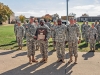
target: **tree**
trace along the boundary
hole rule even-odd
[[[51,21],[52,20],[52,16],[48,14],[47,14],[41,18],[45,19],[43,20],[50,20]]]
[[[24,15],[20,15],[19,18],[19,20],[23,23],[25,19],[25,16]]]
[[[10,18],[10,15],[14,14],[13,13],[11,9],[6,5],[4,5],[4,4],[0,2],[0,23],[4,22]]]

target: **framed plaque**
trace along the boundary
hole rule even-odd
[[[37,28],[36,34],[37,38],[37,40],[42,40],[46,39],[47,35],[47,29],[45,28]]]

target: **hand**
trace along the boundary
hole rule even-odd
[[[54,44],[56,44],[56,41],[53,41]]]
[[[78,44],[82,43],[81,42],[81,39],[79,39]]]
[[[44,41],[47,41],[47,39],[44,39]]]
[[[65,41],[65,43],[66,45],[67,41]]]
[[[36,39],[38,37],[35,36],[32,38]]]
[[[28,28],[28,26],[25,27]]]

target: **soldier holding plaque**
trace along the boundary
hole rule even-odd
[[[48,47],[48,41],[51,35],[49,34],[51,33],[50,28],[46,25],[44,24],[44,20],[40,20],[40,23],[38,27],[37,26],[36,35],[36,39],[37,39],[40,46],[40,51],[42,56],[42,60],[39,62],[42,62],[47,63],[48,53],[48,49],[47,51]]]

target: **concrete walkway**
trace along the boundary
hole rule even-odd
[[[56,54],[57,53],[53,51],[49,52],[49,54],[48,63],[34,63],[31,65],[30,65],[26,62],[28,62],[27,54],[26,51],[18,51],[14,50],[10,51],[11,50],[7,51],[9,50],[0,50],[0,75],[100,75],[100,53],[98,52],[99,53],[94,53],[90,52],[90,53],[83,52],[79,52],[78,62],[79,63],[75,65],[74,63],[73,65],[73,62],[70,64],[67,63],[68,59],[69,59],[67,51],[66,54],[66,60],[65,58],[66,63],[56,63],[57,59]],[[36,51],[36,58],[39,62],[41,60],[41,56],[39,51]]]

